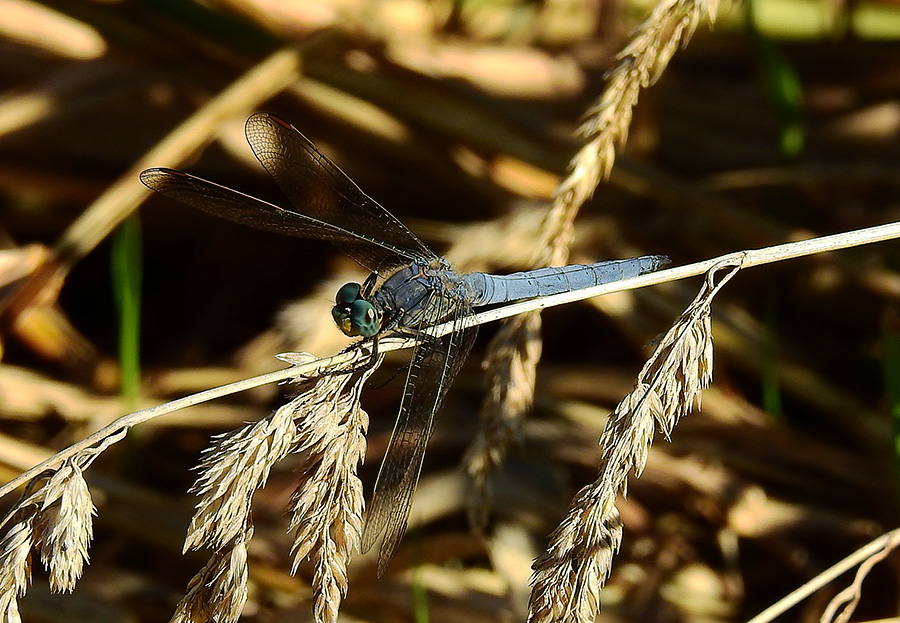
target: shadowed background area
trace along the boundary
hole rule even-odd
[[[280,237],[209,217],[161,197],[151,197],[121,226],[115,208],[76,228],[91,202],[147,165],[174,166],[272,202],[284,201],[246,147],[242,124],[253,110],[270,110],[294,124],[368,193],[462,271],[512,272],[530,266],[554,190],[581,144],[576,129],[604,89],[604,76],[652,5],[592,0],[322,0],[294,3],[230,0],[203,2],[0,1],[0,483],[131,410],[281,367],[274,355],[296,349],[327,357],[349,344],[330,319],[335,293],[342,282],[365,279],[365,272],[327,243]],[[745,620],[898,522],[894,414],[900,409],[899,243],[887,243],[743,271],[713,303],[714,379],[698,410],[652,447],[646,470],[619,502],[625,537],[602,599],[601,619],[656,622]],[[572,263],[662,253],[679,265],[721,254],[898,220],[900,175],[900,11],[889,4],[756,0],[722,8],[713,31],[705,23],[640,100],[615,169],[577,216],[570,251]],[[480,365],[495,327],[485,326],[448,398],[429,449],[403,546],[384,579],[376,580],[374,555],[357,556],[341,611],[346,620],[455,622],[525,620],[530,566],[579,489],[594,479],[601,459],[597,442],[610,410],[627,393],[653,344],[697,293],[699,279],[552,309],[543,314],[543,347],[532,411],[521,423],[510,457],[490,478],[494,495],[483,536],[471,533],[465,516],[469,485],[458,465],[476,434],[486,381]],[[33,584],[20,604],[23,621],[167,621],[207,554],[180,553],[196,499],[187,493],[210,437],[266,416],[293,390],[283,386],[262,388],[148,422],[101,456],[86,474],[98,512],[89,566],[73,595],[51,595],[37,555]],[[309,566],[292,576],[286,507],[297,480],[298,459],[287,458],[254,497],[246,621],[311,620]],[[180,161],[140,162],[145,153],[253,67],[291,40],[301,44],[301,68],[260,75],[228,113],[205,118],[215,133],[186,139]],[[370,493],[398,408],[409,352],[393,352],[369,383],[361,401],[371,420],[363,482]],[[858,619],[893,616],[898,603],[896,563],[884,562],[866,580]],[[21,287],[55,249],[68,269],[53,288],[21,310]],[[843,583],[826,587],[787,615],[792,621],[816,620]]]

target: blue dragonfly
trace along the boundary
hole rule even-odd
[[[377,478],[362,537],[361,549],[366,552],[382,537],[377,574],[384,574],[404,535],[413,496],[438,411],[451,384],[472,347],[477,327],[463,327],[460,322],[477,307],[545,296],[633,277],[655,270],[668,263],[666,256],[654,255],[582,265],[540,269],[500,276],[482,273],[459,274],[388,211],[371,198],[293,126],[270,113],[256,113],[247,120],[244,134],[256,157],[289,200],[290,208],[276,205],[182,172],[165,168],[143,170],[140,181],[153,190],[210,214],[252,227],[291,236],[328,240],[371,272],[363,284],[347,283],[338,290],[332,314],[339,329],[349,336],[376,339],[392,331],[417,338],[405,384],[399,414]],[[450,320],[455,330],[441,337],[426,335],[424,328]],[[388,275],[378,287],[379,275]]]

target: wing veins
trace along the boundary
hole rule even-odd
[[[384,534],[377,569],[378,576],[383,575],[396,552],[405,533],[413,495],[420,476],[425,450],[434,430],[435,417],[451,384],[467,355],[477,330],[472,328],[453,332],[441,338],[430,338],[417,344],[406,382],[400,412],[379,473],[363,533],[362,550],[367,551]],[[468,306],[461,301],[457,306],[457,319],[462,317]],[[425,417],[419,417],[424,409]]]
[[[403,257],[436,259],[440,258],[398,219],[368,195],[348,176],[297,129],[286,121],[268,113],[256,113],[248,119],[245,129],[246,138],[256,157],[295,207],[304,212],[310,211],[323,221],[333,221],[343,228],[351,228],[365,240],[386,238],[393,248],[404,249]],[[309,194],[318,195],[320,202],[308,202]],[[328,201],[329,197],[322,197],[323,192],[330,194],[335,201]],[[301,166],[307,174],[298,173]]]
[[[372,239],[353,231],[296,211],[288,209],[205,179],[175,170],[161,167],[144,170],[139,178],[148,188],[212,215],[261,230],[303,238],[320,238],[336,243],[372,245],[411,261],[419,259],[404,248],[399,248],[389,242]],[[365,265],[369,265],[368,256],[348,249],[343,250]],[[263,215],[276,217],[278,221],[267,220]],[[226,203],[229,209],[224,209],[216,201]]]

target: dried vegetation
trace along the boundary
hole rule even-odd
[[[364,620],[589,622],[600,616],[632,621],[743,621],[897,523],[895,468],[887,411],[895,409],[899,282],[892,243],[741,272],[728,262],[699,283],[673,283],[509,319],[475,347],[439,419],[403,547],[384,578],[375,579],[375,556],[359,553],[367,499],[396,414],[405,360],[384,349],[385,365],[326,375],[321,360],[294,354],[291,386],[268,386],[161,418],[158,411],[103,429],[128,409],[115,393],[120,381],[106,239],[147,196],[136,174],[151,164],[184,167],[255,195],[273,198],[273,185],[252,166],[239,129],[251,110],[269,109],[292,121],[338,161],[357,182],[463,270],[511,271],[531,266],[665,252],[681,265],[725,253],[897,220],[897,165],[898,50],[847,39],[790,45],[776,69],[800,76],[805,147],[798,155],[777,147],[797,124],[760,85],[753,64],[772,59],[772,42],[736,31],[738,6],[713,35],[706,28],[722,10],[715,1],[663,0],[640,22],[630,22],[630,5],[590,2],[210,2],[207,6],[0,0],[0,27],[6,61],[0,69],[0,321],[0,481],[7,482],[55,453],[86,439],[4,503],[7,514],[0,540],[1,621],[184,621]],[[154,198],[143,207],[142,405],[147,406],[273,369],[279,351],[335,353],[346,345],[327,311],[338,285],[361,274],[330,247],[234,228]],[[865,617],[887,616],[896,606],[896,569],[881,565],[865,585],[861,579],[897,540],[890,534],[850,562],[870,561],[856,580],[826,583],[787,616],[838,620],[852,608]]]

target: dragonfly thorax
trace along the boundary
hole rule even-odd
[[[351,282],[342,286],[339,290],[336,297],[336,303],[332,310],[333,319],[342,332],[348,336],[352,337],[356,336],[371,337],[377,334],[381,327],[381,320],[380,315],[373,304],[361,296],[361,287],[359,283]]]

